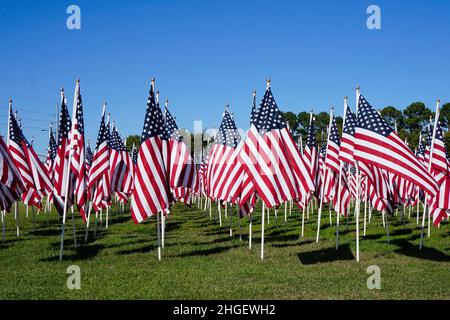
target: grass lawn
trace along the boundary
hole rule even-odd
[[[34,228],[31,209],[26,220],[24,207],[20,207],[21,236],[17,238],[13,214],[6,214],[6,241],[0,244],[0,299],[450,299],[450,231],[448,222],[443,223],[439,229],[433,227],[430,238],[426,238],[423,250],[419,251],[420,230],[413,216],[404,229],[398,215],[390,218],[390,241],[388,245],[380,213],[374,213],[365,238],[360,241],[361,261],[355,262],[355,224],[351,216],[348,226],[341,224],[340,249],[335,251],[335,221],[329,226],[328,209],[324,210],[320,242],[315,242],[317,215],[312,215],[305,225],[305,236],[299,240],[301,217],[295,209],[285,225],[283,207],[277,222],[272,209],[270,213],[270,225],[266,220],[265,243],[265,261],[260,261],[260,208],[256,212],[253,225],[253,250],[248,249],[248,219],[242,219],[242,242],[238,238],[237,218],[233,219],[233,238],[229,237],[229,220],[224,218],[222,227],[214,220],[195,207],[191,209],[178,204],[167,221],[165,246],[162,261],[157,260],[155,219],[135,226],[128,212],[120,215],[113,213],[109,228],[97,228],[96,239],[91,232],[88,242],[84,243],[84,226],[80,216],[76,217],[78,247],[74,249],[71,219],[67,223],[65,259],[59,263],[60,228],[56,213],[52,212],[49,227],[46,214],[39,214]],[[68,265],[78,265],[81,269],[81,290],[69,290],[66,286]],[[378,265],[381,269],[381,290],[369,290],[366,285],[369,275],[366,270],[369,265]],[[362,220],[360,224],[362,238]]]

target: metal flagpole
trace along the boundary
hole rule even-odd
[[[6,220],[5,222],[6,217],[5,214],[5,210],[3,210],[1,214],[2,216],[2,242],[6,241],[5,240],[5,228]]]
[[[307,205],[306,202],[306,192],[303,196],[303,202],[302,215],[301,232],[301,237],[305,236],[304,235],[304,230],[305,214],[305,209]]]
[[[264,201],[262,201],[262,218],[261,235],[261,260],[264,260],[264,227],[265,221],[264,217],[265,205]]]
[[[229,236],[232,237],[232,205],[230,205],[230,211],[229,215],[230,225]],[[227,201],[225,204],[225,208],[227,211]]]
[[[324,160],[323,166],[324,170],[323,171],[322,183],[321,190],[321,194],[319,195],[320,199],[320,203],[318,213],[318,222],[316,238],[316,242],[320,241],[319,240],[320,229],[321,219],[321,214],[323,206],[323,197],[325,181],[324,182],[325,177],[325,173],[327,169],[326,165]],[[332,123],[332,119],[334,115],[333,108],[331,108],[329,124],[327,130],[327,142],[329,138],[330,129]]]
[[[286,225],[287,221],[287,209],[288,201],[286,201],[285,204],[284,218],[284,222]]]
[[[251,251],[252,247],[252,227],[253,213],[250,213],[249,222],[249,248]]]
[[[363,231],[363,237],[367,236],[366,235],[367,221],[366,223],[367,217],[367,210],[368,186],[368,178],[366,175],[365,180],[366,180],[365,185],[364,205],[364,214]]]
[[[219,221],[219,225],[222,226],[222,218],[220,205],[220,201],[221,200],[217,199],[218,207]]]
[[[165,238],[165,230],[166,218],[165,214],[161,213],[161,235],[162,233],[161,240],[161,247],[164,248]]]
[[[60,252],[59,261],[62,261],[63,256],[64,244],[64,240],[65,228],[66,218],[68,203],[68,193],[70,178],[69,180],[70,174],[70,172],[69,174],[71,159],[72,161],[73,151],[71,147],[69,151],[69,156],[67,168],[67,174],[66,179],[64,183],[65,187],[65,195],[64,204],[63,217],[62,226],[61,239]]]
[[[434,149],[434,148],[436,133],[437,124],[439,117],[440,112],[439,108],[440,104],[440,99],[437,99],[436,106],[435,120],[434,125],[432,139],[430,149],[429,161],[428,166],[428,172],[431,172],[432,160]],[[423,246],[424,227],[425,221],[425,216],[428,210],[428,237],[430,237],[430,229],[431,225],[430,220],[430,215],[431,215],[428,204],[428,200],[429,196],[427,194],[425,197],[424,209],[421,230],[421,236],[419,248],[421,250]]]
[[[158,257],[159,262],[161,259],[161,237],[160,220],[160,216],[162,213],[158,211],[157,214],[157,235]]]

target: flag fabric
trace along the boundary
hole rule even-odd
[[[269,84],[257,112],[252,116],[253,121],[247,135],[240,157],[241,161],[245,164],[245,169],[252,180],[256,190],[261,198],[269,208],[278,205],[291,199],[301,199],[303,194],[311,192],[314,188],[311,176],[306,167],[304,162],[301,158],[298,150],[282,119],[282,115],[274,99]]]
[[[69,134],[70,147],[73,151],[71,159],[70,167],[75,179],[74,189],[78,210],[84,221],[86,221],[85,205],[87,201],[87,192],[86,169],[85,144],[84,129],[84,121],[82,101],[82,97],[81,95],[79,82],[77,79],[75,90],[73,109],[73,118],[71,130]]]
[[[54,136],[53,131],[50,126],[49,133],[49,143],[47,157],[45,164],[46,170],[47,168],[47,173],[51,180],[53,180],[54,172],[54,165],[56,157],[57,151],[57,145]]]
[[[311,116],[310,125],[307,130],[307,139],[305,147],[304,146],[303,157],[304,159],[311,177],[312,177],[315,188],[317,195],[320,191],[319,184],[320,177],[319,162],[319,151],[316,138],[316,133],[314,121],[314,117]]]
[[[370,164],[399,176],[417,185],[430,195],[433,196],[438,192],[438,185],[431,175],[417,159],[411,151],[388,124],[382,118],[375,109],[372,108],[362,95],[359,95],[358,107],[357,124],[355,132],[355,143],[354,156],[356,160],[366,164]]]
[[[130,153],[128,153],[127,149],[115,125],[113,125],[112,134],[111,133],[110,164],[111,188],[111,192],[116,192],[122,202],[128,202],[128,196],[130,196],[132,191],[132,183],[134,171],[134,167]]]
[[[71,127],[71,119],[67,107],[63,89],[61,92],[61,109],[59,121],[57,155],[56,153],[53,181],[54,188],[53,189],[53,201],[58,212],[61,216],[63,214],[65,197],[68,196],[67,202],[69,207],[73,204],[74,192],[73,186],[75,177],[69,167],[68,164],[70,148],[69,139],[69,134]],[[66,190],[66,178],[69,178],[68,190]]]
[[[173,195],[175,199],[183,200],[186,204],[189,199],[189,194],[194,190],[196,179],[196,168],[189,149],[185,142],[184,143],[183,138],[174,118],[170,112],[166,103],[164,113],[164,124],[165,134],[168,144],[168,175],[170,187]]]
[[[11,153],[13,161],[18,169],[25,184],[25,193],[21,196],[24,203],[28,205],[33,205],[40,209],[41,209],[41,202],[45,194],[48,194],[52,189],[52,184],[47,172],[46,166],[42,163],[31,145],[25,137],[10,107],[9,116],[9,149]]]
[[[138,158],[135,170],[134,186],[131,203],[131,214],[135,223],[139,223],[160,211],[164,211],[169,208],[170,190],[167,174],[162,152],[162,137],[164,134],[164,119],[160,108],[156,105],[154,93],[154,84],[152,83],[147,104],[147,106]]]
[[[449,162],[447,158],[447,154],[441,125],[439,119],[439,114],[434,130],[435,132],[434,143],[430,143],[428,158],[430,163],[431,173],[439,184],[439,190],[435,198],[430,200],[430,213],[432,217],[434,225],[438,225],[443,219],[447,217],[447,210],[450,210],[450,177]]]
[[[93,205],[94,211],[98,211],[107,206],[110,199],[111,186],[110,181],[110,123],[105,123],[105,110],[106,106],[104,104],[96,146],[93,157],[93,161],[91,167],[89,175],[89,182],[88,184],[89,188],[93,188]]]
[[[241,165],[238,161],[238,152],[235,152],[237,146],[240,140],[240,136],[234,121],[228,110],[228,106],[227,106],[223,115],[223,118],[217,134],[216,139],[211,149],[209,156],[208,172],[207,173],[209,188],[209,197],[226,201],[230,200],[228,196],[230,184],[239,176],[243,169]]]
[[[22,178],[21,177],[19,171],[15,165],[13,158],[2,136],[0,136],[0,209],[5,210],[9,212],[14,201],[19,200],[21,194],[25,189]]]
[[[345,162],[349,164],[354,165],[354,159],[353,155],[354,151],[354,138],[356,122],[356,117],[351,111],[350,107],[347,104],[345,107],[345,118],[343,128],[342,135],[339,152],[339,160]]]

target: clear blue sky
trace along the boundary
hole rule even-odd
[[[95,144],[102,103],[105,99],[122,136],[141,132],[151,76],[155,77],[162,99],[169,98],[170,107],[181,127],[192,128],[194,120],[204,120],[204,127],[218,127],[224,105],[229,103],[239,126],[247,130],[252,90],[257,89],[259,101],[265,87],[265,78],[271,77],[274,96],[283,111],[324,111],[333,105],[341,115],[343,95],[350,95],[350,104],[354,107],[354,86],[359,83],[366,98],[377,107],[392,105],[402,109],[411,102],[420,100],[433,108],[436,97],[450,102],[450,1],[310,1],[174,1],[120,1],[4,0],[0,5],[0,131],[5,136],[8,97],[12,97],[23,121],[26,137],[35,136],[37,152],[44,153],[47,146],[47,133],[39,131],[47,126],[59,97],[59,88],[64,86],[71,107],[75,78],[80,77],[85,111],[86,136]],[[378,4],[382,11],[382,30],[366,29],[366,8],[371,4]],[[66,9],[72,3],[81,7],[81,31],[66,29]]]

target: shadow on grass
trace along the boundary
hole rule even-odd
[[[391,240],[391,243],[400,247],[393,252],[403,255],[420,259],[441,262],[450,262],[450,256],[436,249],[423,246],[422,250],[419,250],[418,246],[413,244],[407,240],[403,239],[398,239],[394,240]]]
[[[273,244],[272,245],[273,247],[278,248],[292,247],[305,245],[310,244],[314,242],[313,240],[308,240],[299,242],[297,241],[292,243]],[[298,240],[298,236],[297,239]]]
[[[65,245],[65,252],[69,251],[75,251],[75,253],[66,254],[66,252],[63,256],[63,261],[73,261],[88,260],[93,258],[98,255],[101,250],[105,248],[105,246],[100,244],[86,245],[82,245],[78,244],[77,248],[73,248],[73,246]],[[45,262],[50,262],[59,261],[59,250],[57,256],[52,256],[44,259],[40,259],[40,261]]]
[[[117,254],[124,255],[134,254],[149,253],[157,249],[157,246],[154,244],[148,244],[142,247],[126,250],[122,250],[117,252]]]
[[[320,263],[324,263],[328,262],[350,260],[354,260],[355,258],[350,249],[349,244],[345,244],[340,246],[338,250],[334,247],[327,248],[314,251],[298,253],[299,261],[304,265],[310,265]]]
[[[29,235],[30,234],[34,236],[53,236],[60,235],[61,233],[61,229],[57,229],[53,228],[49,229],[50,228],[40,228],[38,229],[29,231]]]
[[[220,253],[225,252],[234,248],[238,247],[238,245],[232,245],[230,246],[222,246],[206,249],[201,249],[195,250],[177,255],[177,256],[182,257],[202,256],[206,256]]]

